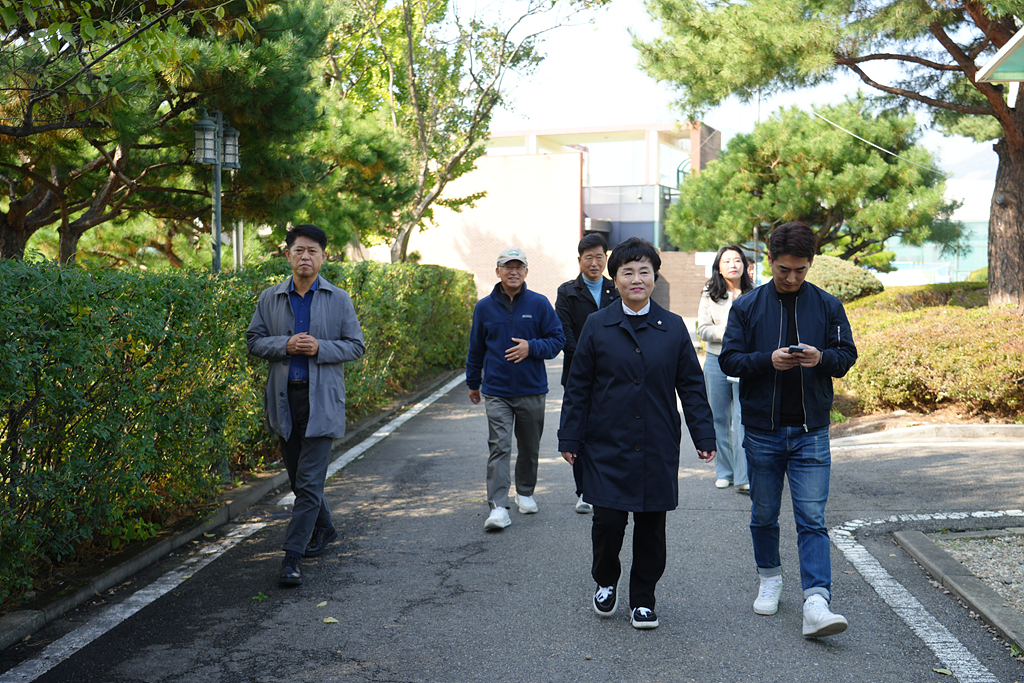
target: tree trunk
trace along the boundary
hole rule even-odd
[[[66,230],[59,230],[59,263],[63,265],[73,263],[77,252],[77,248],[81,235],[76,231],[70,228]]]
[[[999,158],[994,191],[992,200],[989,226],[988,255],[989,306],[1012,304],[1024,311],[1024,149],[1012,149],[1006,138],[1002,138],[993,146]]]
[[[24,257],[24,253],[29,235],[24,230],[10,224],[6,215],[0,214],[0,259],[20,259]]]
[[[414,225],[405,225],[400,230],[398,235],[391,246],[391,263],[405,262],[407,258],[408,247],[411,235],[416,226]]]

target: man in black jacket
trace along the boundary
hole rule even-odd
[[[768,244],[772,278],[768,283],[737,299],[731,308],[719,360],[723,373],[740,378],[740,398],[751,498],[751,533],[760,586],[753,608],[756,614],[769,615],[776,613],[782,589],[782,569],[779,551],[779,516],[784,480],[788,478],[796,524],[803,596],[803,636],[810,637],[828,636],[847,630],[847,619],[830,611],[831,591],[830,541],[824,515],[828,495],[831,463],[829,441],[830,414],[833,398],[832,377],[843,377],[856,361],[857,352],[842,302],[805,280],[816,250],[813,230],[801,222],[789,222],[773,230]]]
[[[563,369],[560,383],[565,387],[579,335],[588,316],[620,298],[619,294],[612,281],[604,276],[606,264],[607,243],[600,233],[589,233],[582,238],[578,246],[580,274],[577,278],[564,283],[558,288],[555,308],[562,325],[566,340],[563,350]],[[575,508],[578,513],[585,514],[592,511],[592,507],[584,501],[581,492],[581,472],[575,464],[573,470],[578,498]]]

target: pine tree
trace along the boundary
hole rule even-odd
[[[904,244],[919,245],[929,240],[956,250],[962,238],[962,225],[948,220],[958,204],[945,201],[945,178],[933,169],[931,153],[916,144],[919,129],[911,116],[890,114],[872,115],[861,96],[835,106],[818,108],[812,113],[795,108],[781,110],[747,134],[735,135],[720,158],[682,185],[679,202],[669,209],[666,232],[679,248],[716,251],[723,244],[750,242],[755,228],[764,236],[774,226],[796,219],[814,227],[818,251],[886,272],[893,253],[885,250],[885,241],[898,236]],[[868,140],[900,156],[887,154],[861,140]]]
[[[855,75],[897,110],[918,107],[930,111],[933,122],[947,132],[969,135],[980,141],[1000,137],[995,146],[999,159],[989,227],[989,279],[991,304],[1011,303],[1024,309],[1024,107],[1009,107],[1001,87],[976,81],[976,73],[1016,32],[1015,16],[1024,16],[1024,3],[1019,0],[980,1],[970,0],[757,0],[650,0],[647,7],[661,23],[663,36],[650,42],[635,40],[647,72],[680,88],[680,104],[687,115],[695,117],[733,94],[746,101],[761,93],[790,90],[829,81],[841,70]]]

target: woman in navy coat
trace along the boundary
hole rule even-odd
[[[630,575],[631,624],[637,628],[656,628],[659,623],[655,611],[655,588],[666,567],[666,512],[677,507],[681,421],[675,397],[679,394],[689,433],[701,459],[710,463],[715,456],[715,433],[702,372],[683,320],[650,300],[661,261],[657,250],[647,241],[634,237],[615,246],[607,268],[621,296],[621,305],[612,305],[591,315],[582,329],[566,385],[558,434],[560,452],[569,463],[581,460],[583,497],[594,506],[592,575],[597,584],[592,606],[599,616],[610,617],[617,608],[617,584],[622,570],[618,559],[630,511],[634,518],[633,559]]]

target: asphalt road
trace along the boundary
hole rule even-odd
[[[282,493],[269,496],[248,514],[188,550],[173,555],[87,606],[69,613],[0,657],[0,681],[100,683],[359,682],[674,682],[805,681],[903,683],[922,681],[1023,681],[1024,669],[969,611],[942,590],[891,540],[894,530],[1020,526],[1020,517],[941,519],[948,513],[1021,508],[1021,446],[944,443],[835,449],[828,523],[832,530],[859,519],[854,545],[864,551],[858,565],[833,545],[833,609],[850,619],[848,632],[811,641],[801,637],[801,593],[791,510],[783,505],[782,554],[786,580],[779,613],[767,618],[751,612],[757,581],[749,540],[749,499],[731,489],[714,489],[714,467],[699,462],[690,443],[684,443],[680,473],[680,508],[668,516],[669,566],[658,588],[659,629],[633,630],[622,604],[616,618],[601,620],[590,609],[590,516],[575,513],[571,470],[555,451],[560,397],[557,363],[552,364],[535,515],[512,514],[512,526],[499,533],[484,533],[486,424],[483,406],[470,405],[462,384],[417,415],[327,482],[341,536],[324,556],[303,562],[304,586],[285,590],[275,585],[287,515],[277,504]],[[123,620],[109,619],[155,582],[176,576],[173,587]],[[874,582],[892,580],[935,624],[900,603],[895,609],[867,575]],[[184,565],[233,532],[244,538],[200,569]],[[73,641],[104,619],[116,626],[91,633],[92,641],[70,654],[53,654],[54,643]],[[948,666],[928,640],[937,632],[941,652],[961,657],[953,677],[934,671]],[[625,575],[630,554],[628,537],[623,553]]]

